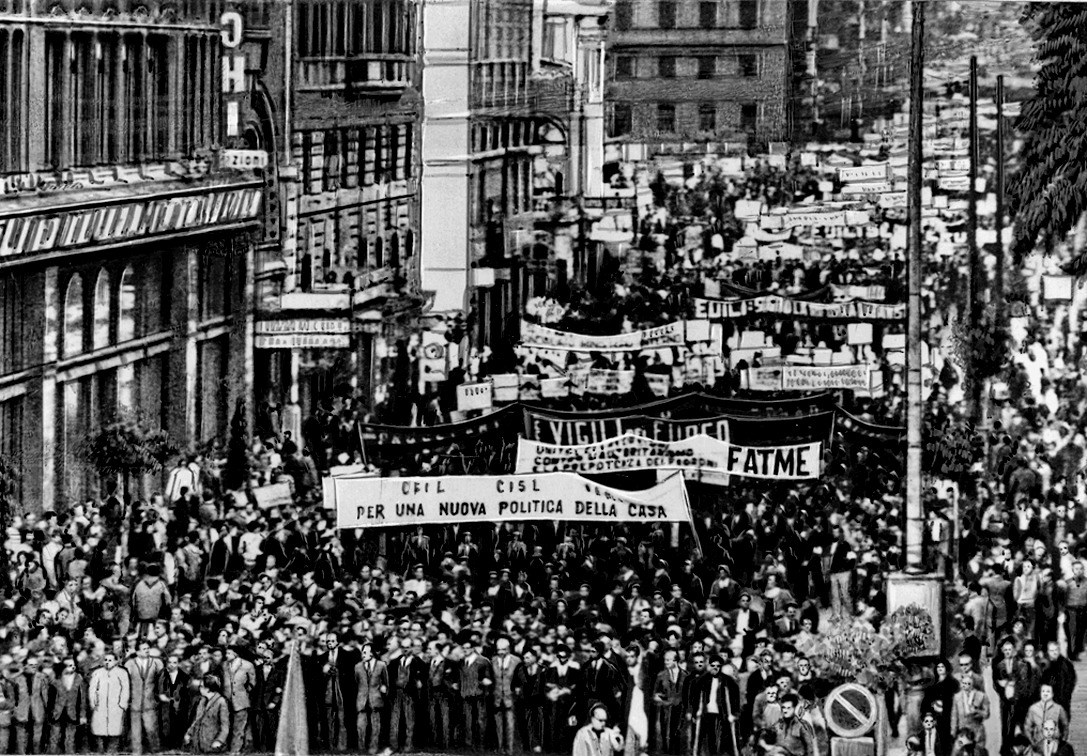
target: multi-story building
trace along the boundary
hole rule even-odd
[[[282,405],[284,425],[297,433],[302,420],[347,391],[386,411],[385,420],[404,419],[404,405],[389,407],[403,392],[388,392],[388,382],[396,369],[407,370],[409,335],[420,306],[418,260],[420,209],[420,4],[415,0],[297,0],[273,4],[267,12],[272,33],[253,38],[262,60],[259,83],[279,114],[274,130],[277,179],[271,190],[280,213],[281,240],[263,247],[257,269],[258,314],[254,338],[257,400]],[[246,5],[260,9],[270,4],[254,0]]]
[[[702,153],[720,143],[752,140],[761,143],[782,139],[787,131],[790,26],[788,0],[617,0],[613,9],[608,54],[608,136],[634,160],[684,145]]]
[[[23,501],[31,508],[62,508],[92,493],[101,483],[83,460],[80,446],[103,424],[127,413],[149,427],[165,429],[184,448],[225,434],[236,400],[251,393],[247,360],[252,308],[246,284],[263,214],[262,177],[226,148],[243,146],[244,123],[238,118],[247,98],[244,73],[233,64],[238,29],[217,0],[54,0],[0,0],[0,453],[15,464]]]
[[[538,130],[533,114],[531,81],[533,0],[424,0],[424,126],[422,144],[422,288],[434,296],[433,310],[438,313],[468,312],[473,325],[472,340],[475,346],[493,345],[512,334],[518,322],[524,275],[519,265],[523,249],[532,244],[532,182]]]

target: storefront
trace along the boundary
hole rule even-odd
[[[225,440],[234,401],[247,393],[250,293],[246,278],[261,201],[260,186],[251,182],[218,183],[208,180],[201,184],[166,182],[138,186],[23,197],[0,205],[0,453],[19,471],[22,497],[27,509],[62,509],[97,493],[101,481],[83,460],[81,446],[103,425],[120,418],[133,418],[148,428],[163,428],[181,449],[199,449],[214,439]]]

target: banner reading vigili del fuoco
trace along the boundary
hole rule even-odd
[[[597,484],[571,473],[551,473],[538,475],[421,477],[403,478],[336,478],[326,495],[334,498],[325,507],[337,509],[338,526],[343,529],[431,524],[459,524],[513,520],[559,520],[577,522],[685,522],[690,520],[689,506],[682,476],[677,474],[651,488],[638,491],[625,491]]]
[[[821,471],[822,442],[798,445],[756,448],[736,446],[704,435],[670,443],[654,441],[631,433],[599,443],[579,446],[562,446],[519,439],[516,472],[521,473],[573,472],[581,474],[601,474],[647,470],[674,469],[693,472],[702,471],[725,475],[774,480],[801,480],[818,478]]]

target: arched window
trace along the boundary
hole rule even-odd
[[[95,350],[109,346],[110,340],[110,326],[111,304],[110,280],[108,272],[104,269],[99,272],[96,284],[94,298],[93,346]]]
[[[64,314],[63,354],[65,358],[80,354],[83,350],[84,306],[82,280],[80,275],[76,274],[70,279],[65,297]]]
[[[136,281],[134,272],[131,267],[127,267],[122,274],[119,289],[118,341],[123,342],[136,338]]]

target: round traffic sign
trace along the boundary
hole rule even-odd
[[[445,355],[445,349],[443,345],[436,343],[429,343],[424,345],[422,350],[424,358],[434,360],[443,359]]]
[[[875,726],[878,713],[877,702],[873,693],[863,686],[853,683],[846,683],[833,690],[827,698],[825,705],[825,716],[829,727],[836,735],[846,738],[861,737],[868,734]]]

